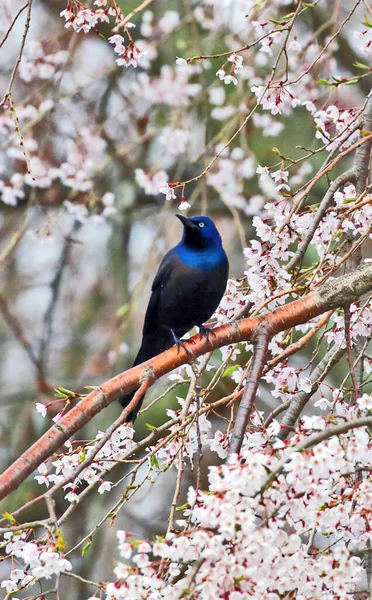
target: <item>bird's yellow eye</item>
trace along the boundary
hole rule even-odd
[[[199,224],[199,227],[204,227],[204,223],[203,222],[199,222],[198,226]]]

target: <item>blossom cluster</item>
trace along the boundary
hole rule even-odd
[[[280,234],[271,226],[259,217],[254,217],[253,221],[257,234],[261,241],[251,240],[250,245],[244,251],[248,267],[246,273],[250,289],[246,299],[256,308],[272,296],[279,296],[268,304],[269,309],[286,301],[283,293],[291,289],[290,275],[285,268],[285,263],[292,255],[292,251],[288,249],[294,238],[294,234],[286,228]],[[282,200],[277,203],[264,205],[270,217],[275,219],[278,230],[281,223],[289,210],[289,202]]]
[[[19,533],[7,532],[3,534],[3,544],[6,554],[15,558],[19,564],[22,560],[23,568],[12,568],[9,578],[3,580],[0,587],[5,589],[5,591],[13,597],[17,591],[33,585],[40,579],[49,579],[53,576],[67,571],[71,571],[72,567],[71,563],[65,558],[62,553],[56,550],[53,542],[49,544],[30,540],[25,532]]]
[[[110,37],[109,42],[115,45],[114,50],[120,57],[115,61],[119,66],[123,65],[128,67],[130,66],[137,67],[141,59],[146,53],[139,50],[131,40],[127,46],[124,45],[124,40],[123,36],[117,34]]]
[[[105,8],[97,8],[91,9],[83,8],[77,11],[70,5],[64,10],[59,15],[65,19],[65,28],[73,28],[77,33],[82,31],[87,34],[90,30],[95,28],[100,23],[104,22],[109,23],[109,16],[113,16],[118,22],[124,18],[116,3],[107,9],[106,8],[107,1],[103,0],[96,0],[94,4],[98,6],[102,6]]]
[[[350,131],[345,141],[343,139],[342,134],[348,133],[350,125],[354,123],[355,119],[354,109],[340,110],[336,105],[329,105],[326,110],[315,111],[313,115],[316,128],[315,137],[321,139],[326,145],[327,152],[337,148],[344,149],[348,147],[359,139],[359,130]]]
[[[227,86],[230,82],[237,86],[239,80],[235,77],[239,72],[242,68],[243,64],[243,58],[241,55],[231,54],[228,58],[226,63],[218,70],[216,74],[222,82],[223,81]],[[228,74],[226,74],[225,70],[229,61],[232,65]]]
[[[48,54],[44,52],[42,45],[37,40],[30,40],[25,47],[25,52],[22,60],[20,64],[20,76],[24,81],[29,82],[35,78],[46,80],[50,79],[63,68],[68,57],[68,52],[65,50],[60,50],[56,52]]]
[[[78,493],[84,484],[100,484],[97,491],[101,494],[111,489],[112,483],[102,478],[109,466],[112,466],[112,461],[119,460],[130,451],[134,444],[133,437],[134,431],[132,427],[122,425],[118,428],[96,455],[93,463],[85,469],[75,478],[64,486],[64,490],[69,490],[64,497],[70,502],[78,502],[79,498]],[[36,481],[41,485],[60,484],[66,479],[72,477],[76,469],[84,460],[88,460],[90,456],[95,450],[95,446],[104,435],[104,432],[98,432],[94,443],[89,445],[74,447],[70,441],[66,442],[67,452],[49,464],[43,462],[38,468],[38,473],[35,477]]]
[[[209,467],[209,492],[200,492],[190,488],[188,494],[188,507],[184,512],[191,526],[153,542],[145,540],[139,545],[132,542],[130,533],[118,531],[120,560],[114,570],[117,580],[106,587],[107,600],[116,600],[130,596],[148,598],[152,600],[177,598],[191,586],[195,598],[211,599],[225,597],[232,600],[266,598],[277,600],[287,594],[293,594],[302,600],[335,598],[346,600],[364,585],[364,571],[356,552],[368,547],[371,537],[367,522],[372,509],[372,487],[370,477],[357,478],[356,473],[360,468],[370,469],[372,462],[372,452],[369,434],[365,428],[351,430],[340,437],[324,435],[324,439],[308,449],[298,453],[297,447],[305,442],[314,430],[326,434],[329,426],[323,418],[305,418],[289,446],[263,435],[260,442],[255,433],[249,434],[242,455],[233,457],[228,464]],[[370,409],[372,404],[369,396],[366,401],[361,398],[357,404],[365,411]],[[350,419],[356,410],[344,406],[340,422],[344,422],[345,410]],[[126,563],[131,557],[133,565]]]

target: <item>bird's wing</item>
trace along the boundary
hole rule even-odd
[[[144,322],[143,330],[143,334],[148,334],[158,330],[158,320],[157,307],[162,290],[164,286],[169,279],[174,267],[174,260],[177,258],[169,252],[163,259],[160,265],[157,273],[155,277],[151,288],[152,292],[147,309]]]

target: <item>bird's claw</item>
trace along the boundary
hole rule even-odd
[[[210,343],[209,335],[210,336],[216,337],[214,330],[204,325],[200,325],[199,327],[199,331],[201,336],[205,336],[207,340],[207,343]]]
[[[194,358],[192,354],[189,350],[186,345],[186,341],[187,342],[191,344],[195,344],[195,341],[191,339],[186,340],[182,340],[179,338],[177,336],[173,330],[171,330],[172,335],[174,340],[174,342],[177,348],[177,352],[179,353],[181,346],[187,354],[192,358]]]

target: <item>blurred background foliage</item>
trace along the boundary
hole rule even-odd
[[[28,151],[47,165],[46,185],[25,184],[24,194],[14,207],[0,202],[0,382],[1,416],[0,469],[8,465],[49,427],[51,418],[60,410],[61,404],[52,405],[45,420],[35,411],[35,402],[52,402],[54,388],[60,386],[78,392],[86,392],[85,386],[94,386],[129,367],[138,347],[151,282],[162,255],[180,239],[181,227],[174,216],[181,198],[166,203],[162,194],[148,195],[136,182],[136,168],[150,173],[166,169],[170,181],[181,181],[198,175],[209,162],[218,143],[224,143],[246,115],[239,107],[252,105],[252,95],[244,78],[236,86],[224,86],[226,106],[234,106],[233,115],[223,120],[211,117],[210,90],[221,85],[215,74],[223,59],[196,62],[200,70],[190,81],[201,86],[195,98],[185,95],[186,80],[164,89],[164,101],[150,101],[148,86],[140,87],[141,77],[159,78],[167,64],[173,69],[176,56],[186,57],[224,52],[246,42],[240,2],[220,1],[226,8],[226,22],[206,32],[192,13],[202,3],[180,0],[171,3],[161,0],[151,3],[154,29],[149,45],[158,53],[147,69],[125,69],[115,66],[113,48],[106,41],[111,29],[103,24],[87,35],[64,29],[59,13],[67,7],[65,2],[35,0],[28,40],[41,40],[45,52],[68,51],[68,60],[57,80],[17,81],[14,97],[25,139],[37,141],[37,150]],[[242,247],[253,235],[252,216],[261,212],[265,197],[254,174],[243,181],[240,201],[226,201],[204,177],[186,188],[186,195],[192,206],[190,214],[206,213],[214,219],[222,235],[231,266],[231,277],[242,277],[245,269]],[[275,139],[250,122],[234,143],[257,165],[273,165],[279,162],[273,147],[294,160],[304,154],[303,148],[317,149],[313,118],[304,107],[279,118],[285,129]],[[173,490],[174,476],[171,470],[152,486],[146,484],[121,516],[121,527],[147,537],[163,531],[168,515],[167,506]],[[66,186],[60,179],[48,178],[48,170],[59,167],[66,158],[69,140],[91,161],[88,177],[94,184],[86,191]],[[108,526],[100,531],[78,571],[83,578],[100,580],[112,565],[112,533]],[[70,532],[71,538],[82,537],[115,499],[92,495],[90,502],[76,509]],[[147,423],[156,425],[165,421],[167,407],[178,407],[176,396],[184,396],[187,385],[179,384],[136,421],[136,440],[148,433]],[[19,21],[0,53],[0,85],[5,88],[18,51],[24,22]],[[348,75],[357,73],[350,29],[345,28],[334,58],[340,72]],[[25,173],[24,158],[13,158],[8,148],[18,148],[19,139],[5,125],[0,128],[3,168]],[[164,148],[158,140],[163,128],[169,125],[182,127],[191,133],[185,151],[176,156],[171,152],[172,137]],[[90,439],[118,418],[119,408],[116,404],[107,408],[79,433],[76,439]],[[333,2],[325,2],[307,13],[301,24],[303,31],[315,31],[328,20]],[[338,88],[336,101],[345,107],[361,106],[366,90],[364,80],[357,85]],[[0,507],[12,511],[40,492],[40,486],[31,478]],[[180,25],[167,35],[155,25],[168,9],[179,13]],[[21,107],[40,104],[45,98],[53,102],[45,113],[28,119]],[[103,195],[108,192],[115,194],[115,215],[101,219]],[[88,593],[85,583],[71,580],[66,598],[78,600]],[[145,400],[149,403],[164,392],[170,382],[158,381]],[[234,382],[223,377],[214,393],[216,398],[233,390]],[[328,184],[324,177],[314,189],[311,201],[319,202]],[[65,208],[64,200],[89,209],[85,216]],[[126,15],[139,5],[136,1],[121,0],[120,4]],[[135,40],[141,37],[142,17],[132,17],[138,28],[131,31]],[[325,157],[323,152],[309,160],[314,169],[321,167]],[[261,401],[272,408],[278,402],[267,394]],[[334,381],[345,373],[345,362],[333,373]],[[330,29],[319,32],[319,44],[323,44]],[[282,15],[290,12],[294,6],[289,3],[281,8]],[[38,519],[37,507],[24,520]],[[324,101],[328,99],[331,89],[324,87]],[[203,477],[207,466],[210,456],[203,461]],[[216,352],[213,361],[218,365],[220,353]],[[313,348],[309,345],[304,354],[309,356]],[[243,54],[248,68],[250,54]],[[346,167],[344,162],[331,177]],[[62,492],[58,501],[65,505]],[[195,475],[189,472],[189,484]]]

